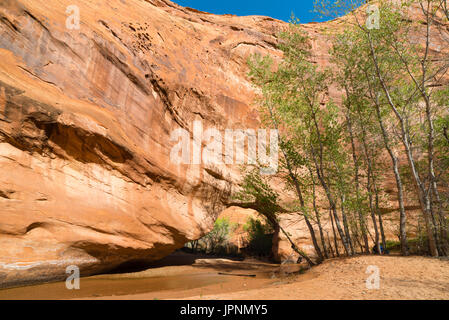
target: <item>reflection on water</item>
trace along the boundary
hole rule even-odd
[[[81,279],[81,285],[79,290],[68,290],[63,282],[52,283],[11,289],[0,290],[0,299],[63,299],[84,298],[105,296],[128,295],[167,290],[187,290],[226,282],[230,280],[231,276],[224,276],[212,273],[201,273],[197,274],[192,274],[171,276],[127,279],[127,278],[90,277]]]
[[[208,287],[211,291],[215,288],[231,290],[241,290],[242,286],[248,289],[260,288],[281,278],[298,273],[300,269],[300,265],[282,266],[262,263],[255,261],[235,261],[216,259],[196,260],[194,256],[179,253],[167,258],[174,260],[166,261],[160,267],[156,266],[145,271],[122,274],[113,274],[88,277],[80,279],[80,290],[68,290],[63,282],[52,283],[0,290],[0,300],[5,299],[71,299],[105,297],[124,296],[152,293],[158,296],[162,292],[166,295],[179,294],[183,295],[182,291]]]

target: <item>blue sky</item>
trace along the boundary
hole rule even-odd
[[[233,14],[241,16],[250,15],[261,15],[268,16],[288,22],[292,12],[299,18],[302,23],[305,23],[315,21],[320,21],[318,15],[312,12],[314,0],[278,0],[274,1],[270,0],[172,0],[182,6],[190,7],[199,10],[217,14]]]

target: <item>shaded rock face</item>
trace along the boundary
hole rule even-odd
[[[73,12],[67,10],[72,1],[42,1],[3,0],[0,5],[0,287],[66,278],[65,268],[70,265],[80,266],[82,275],[103,272],[131,260],[156,260],[208,232],[239,177],[239,166],[178,165],[170,161],[170,152],[177,142],[170,139],[172,131],[181,128],[191,132],[193,121],[201,121],[204,128],[242,129],[259,127],[258,114],[253,102],[256,93],[247,78],[246,58],[253,53],[278,55],[275,36],[286,23],[263,17],[215,16],[186,9],[167,1],[121,0],[107,1],[77,1],[80,15],[80,29],[67,29],[67,19]]]
[[[238,253],[241,253],[241,249],[245,249],[248,245],[250,240],[248,232],[245,227],[250,219],[254,220],[258,220],[264,223],[263,217],[256,211],[252,209],[245,209],[240,207],[232,206],[225,210],[220,214],[219,218],[226,219],[230,222],[233,227],[228,240],[230,247],[233,247],[237,249]]]

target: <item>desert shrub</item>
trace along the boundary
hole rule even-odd
[[[430,255],[430,254],[427,235],[423,233],[414,238],[409,238],[407,242],[409,249],[409,253],[413,255]],[[400,250],[400,242],[398,241],[386,240],[387,248],[390,252],[399,252]]]
[[[215,223],[212,231],[203,238],[203,239],[207,244],[208,251],[211,253],[214,253],[221,250],[227,244],[230,237],[235,230],[236,226],[230,222],[228,218],[219,218]]]
[[[386,241],[386,249],[390,251],[390,252],[399,251],[400,251],[400,243],[399,241],[387,240]]]
[[[226,218],[218,218],[215,223],[213,230],[201,239],[189,242],[186,247],[191,249],[194,252],[202,252],[208,254],[221,255],[228,254],[232,254],[238,250],[229,245],[229,238],[231,237],[237,226],[236,224],[232,223]]]
[[[268,256],[272,253],[272,249],[273,231],[270,225],[266,224],[259,220],[249,217],[243,229],[247,232],[248,236],[248,245],[247,250],[253,254],[260,256]]]

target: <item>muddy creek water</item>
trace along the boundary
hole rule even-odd
[[[184,298],[191,296],[257,289],[271,285],[281,280],[298,273],[300,269],[298,265],[288,267],[251,261],[234,261],[223,259],[204,259],[195,261],[192,265],[180,265],[164,266],[133,273],[101,275],[83,278],[80,279],[80,290],[67,290],[65,282],[58,282],[0,290],[0,299],[89,299],[108,298],[117,299],[133,297],[140,299],[161,299]]]

